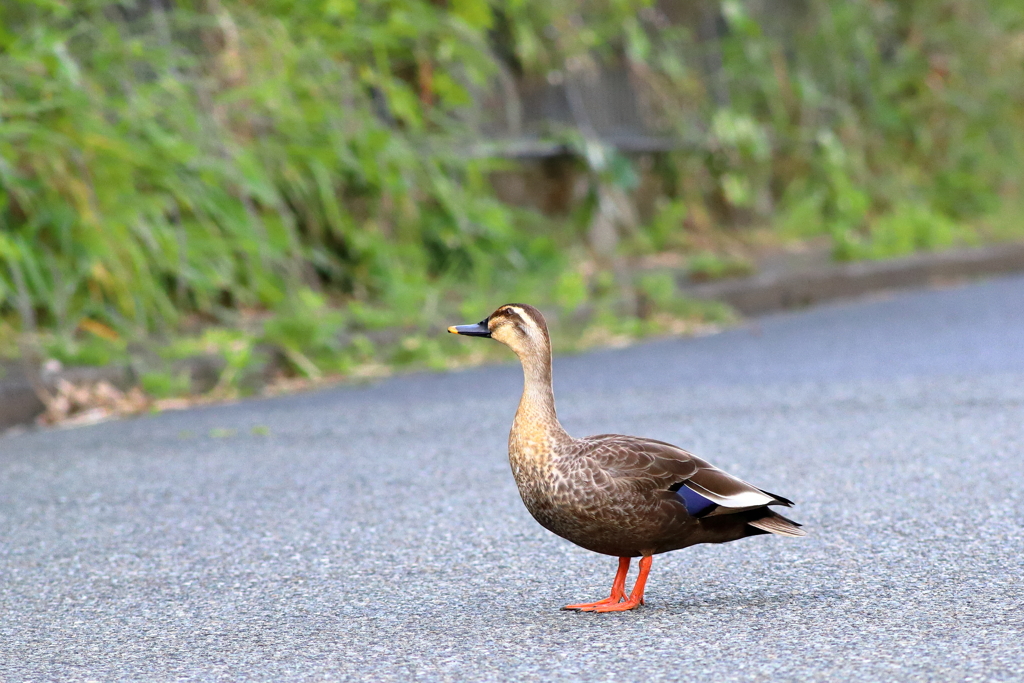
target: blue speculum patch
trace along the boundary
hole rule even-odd
[[[683,501],[687,511],[691,516],[697,516],[715,506],[714,502],[695,492],[683,485],[675,492]]]

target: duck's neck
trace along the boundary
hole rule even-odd
[[[552,386],[551,354],[548,347],[544,353],[525,355],[520,357],[524,373],[524,388],[513,426],[513,431],[530,440],[560,441],[571,439],[560,424],[557,418]]]

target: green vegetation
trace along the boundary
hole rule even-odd
[[[692,280],[703,281],[751,274],[754,270],[754,266],[749,260],[727,255],[722,255],[706,251],[702,251],[692,256],[687,265],[687,269]]]
[[[173,396],[191,384],[175,361],[198,354],[218,357],[220,393],[236,391],[269,365],[296,377],[373,374],[381,363],[440,368],[477,358],[438,336],[440,320],[472,320],[506,300],[525,299],[548,306],[590,341],[682,328],[679,320],[725,321],[723,310],[679,301],[670,275],[630,276],[629,260],[672,251],[700,278],[748,272],[751,261],[717,249],[723,239],[735,248],[751,230],[770,231],[777,243],[828,235],[838,259],[884,258],[919,250],[1024,236],[1015,212],[1022,204],[1019,162],[1024,146],[1024,7],[1014,0],[789,0],[783,12],[771,0],[688,3],[680,18],[650,0],[448,0],[177,0],[168,12],[155,3],[103,0],[11,0],[0,5],[0,342],[10,356],[17,337],[34,339],[42,353],[66,363],[101,364],[140,358],[143,387],[154,396]],[[648,166],[555,127],[550,136],[576,146],[591,192],[564,217],[500,203],[489,179],[513,164],[474,153],[476,105],[510,73],[541,79],[610,64],[624,65],[649,96],[655,126],[692,145],[656,155]],[[640,207],[638,225],[619,229],[617,255],[596,250],[587,236],[602,210],[601,187],[628,195],[646,173],[657,184],[655,207]],[[697,35],[692,8],[720,13],[725,29],[719,37]],[[158,339],[161,352],[138,351]]]

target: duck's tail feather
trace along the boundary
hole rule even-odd
[[[800,528],[802,525],[772,511],[766,510],[767,514],[757,519],[746,522],[751,526],[769,533],[791,537],[804,537],[808,533]]]
[[[780,495],[768,491],[760,490],[765,494],[775,499],[775,503],[769,503],[769,505],[777,504],[782,505],[787,507],[791,507],[795,504],[790,500]]]

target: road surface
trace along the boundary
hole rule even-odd
[[[0,681],[638,680],[657,681],[1021,680],[1024,676],[1024,277],[1009,277],[952,289],[919,292],[762,318],[742,328],[705,338],[661,340],[629,348],[555,359],[555,381],[560,417],[571,434],[620,431],[671,441],[764,488],[796,500],[791,516],[806,525],[808,539],[757,537],[721,546],[698,547],[656,557],[644,607],[632,613],[599,615],[559,612],[560,605],[605,597],[617,562],[574,547],[540,528],[521,505],[506,462],[506,439],[522,381],[518,365],[398,378],[372,386],[205,408],[89,427],[0,437]],[[451,344],[494,342],[451,337]]]

